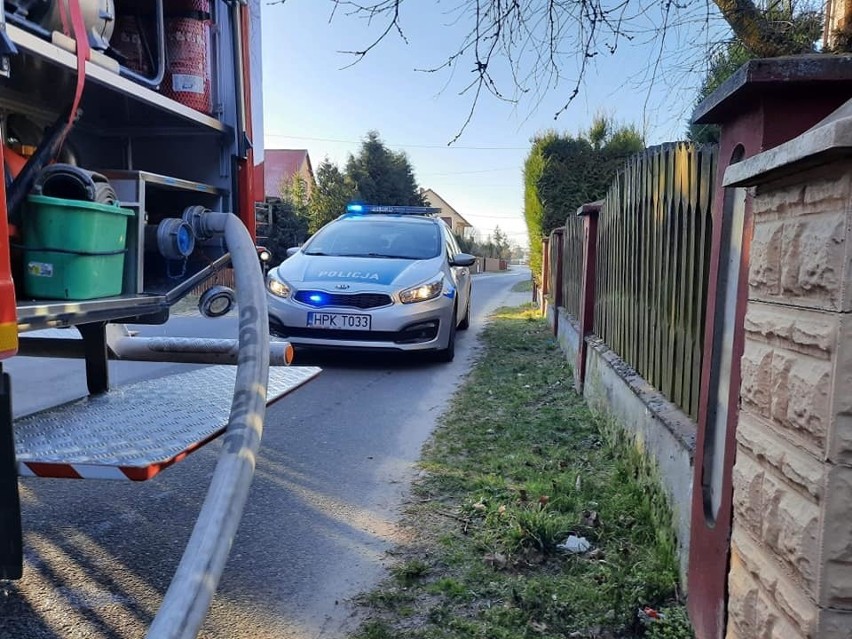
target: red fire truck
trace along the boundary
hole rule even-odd
[[[218,547],[205,546],[195,532],[164,604],[164,625],[183,615],[197,617],[210,601],[185,583],[217,579],[241,512],[252,470],[243,453],[257,448],[266,404],[313,377],[318,369],[268,366],[289,364],[293,351],[284,343],[269,343],[263,279],[254,240],[256,201],[262,200],[262,176],[259,0],[6,0],[0,7],[0,126],[2,137],[0,196],[0,360],[17,355],[80,358],[90,398],[13,421],[9,374],[0,380],[0,580],[22,576],[22,538],[18,484],[19,476],[146,480],[225,431],[226,443],[196,533],[215,525]],[[207,316],[224,315],[236,301],[239,318],[238,340],[146,339],[124,328],[129,324],[161,324],[168,320],[170,307],[219,272],[232,267],[237,282],[233,289],[216,286],[202,296],[200,307]],[[109,359],[192,362],[218,365],[122,388],[121,393],[109,393]],[[57,338],[50,329],[72,327],[75,339]]]

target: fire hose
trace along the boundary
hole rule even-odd
[[[146,637],[150,639],[195,639],[205,617],[222,573],[245,505],[252,480],[265,417],[269,359],[269,335],[264,282],[252,238],[237,216],[226,213],[208,213],[201,219],[205,229],[216,234],[224,233],[235,271],[237,300],[239,309],[239,354],[233,400],[221,451],[208,492],[181,561]]]

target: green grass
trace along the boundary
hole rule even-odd
[[[526,281],[519,282],[513,286],[512,291],[517,292],[531,292],[533,288],[533,283],[531,279]]]
[[[571,371],[547,327],[530,305],[519,309],[501,309],[483,333],[485,350],[424,452],[421,464],[427,473],[414,487],[412,504],[405,517],[416,541],[397,550],[403,558],[384,584],[360,600],[369,620],[354,637],[361,639],[400,637],[415,639],[461,638],[502,639],[577,637],[660,637],[679,639],[691,636],[676,598],[678,574],[670,515],[652,467],[614,425],[593,416],[572,387]],[[646,606],[668,606],[670,623],[641,624],[636,612]],[[565,554],[556,547],[572,534],[587,538],[593,549],[582,555]]]

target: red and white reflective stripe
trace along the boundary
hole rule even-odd
[[[129,480],[128,476],[119,467],[95,466],[80,464],[71,464],[35,462],[19,462],[18,466],[19,476],[26,477],[38,477],[80,479],[96,479]]]
[[[160,463],[145,467],[122,467],[82,464],[74,464],[35,462],[18,462],[18,474],[22,477],[29,477],[75,479],[115,480],[128,481],[144,481],[152,478],[165,468],[175,463],[177,459],[164,463]]]
[[[210,436],[192,445],[168,460],[159,460],[146,466],[114,466],[78,463],[44,462],[36,462],[18,461],[18,474],[22,477],[58,478],[69,479],[88,479],[146,481],[153,478],[163,470],[184,459],[189,455],[214,439],[224,432],[224,427]]]

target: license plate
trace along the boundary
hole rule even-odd
[[[346,330],[356,330],[369,331],[371,327],[371,316],[360,314],[348,314],[315,312],[308,312],[306,327],[316,328]]]

